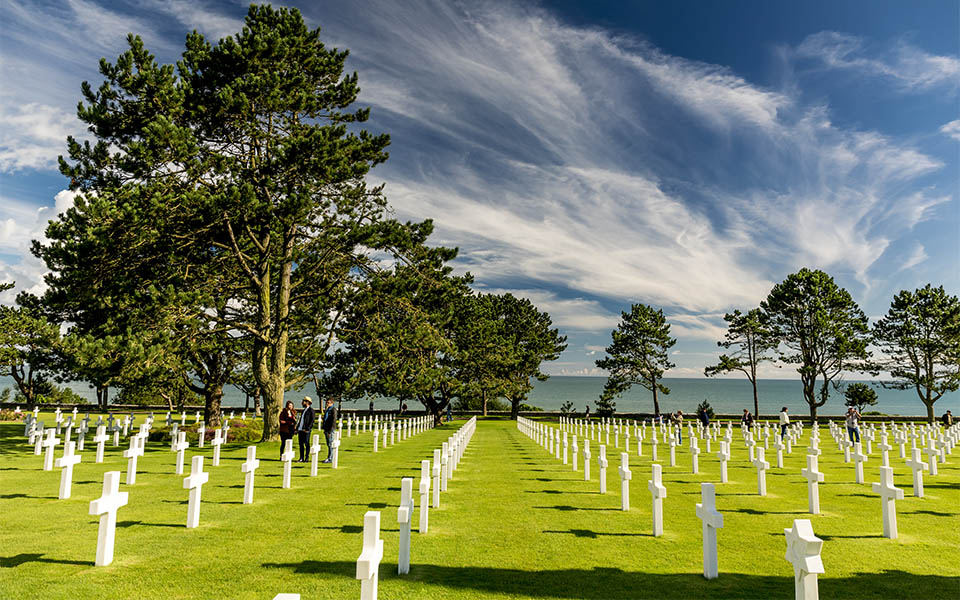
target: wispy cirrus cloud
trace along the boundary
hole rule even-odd
[[[945,135],[957,141],[960,141],[960,119],[949,122],[940,127],[939,131]]]
[[[860,71],[865,74],[885,77],[894,80],[904,91],[924,91],[936,86],[944,86],[955,89],[960,82],[960,60],[955,56],[934,55],[904,41],[897,42],[890,50],[869,52],[863,38],[835,31],[824,31],[809,36],[795,49],[799,56],[819,60],[825,68]]]

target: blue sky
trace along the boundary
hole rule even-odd
[[[672,376],[701,376],[724,330],[723,312],[755,307],[774,284],[803,266],[824,269],[850,292],[869,316],[882,316],[895,292],[932,283],[960,293],[960,201],[958,197],[960,5],[954,2],[479,2],[340,1],[295,3],[328,45],[351,49],[348,67],[360,73],[361,102],[374,107],[369,128],[392,134],[391,159],[370,177],[387,183],[386,192],[398,218],[436,220],[435,242],[461,248],[457,267],[474,273],[477,289],[525,295],[550,314],[569,339],[569,349],[546,369],[553,374],[590,374],[623,310],[636,301],[664,308],[677,339]],[[215,38],[237,31],[247,8],[244,3],[143,0],[120,2],[6,0],[0,9],[0,278],[40,291],[44,267],[28,254],[29,241],[42,236],[46,221],[73,201],[55,165],[67,134],[84,135],[74,115],[82,80],[98,84],[97,61],[123,52],[127,32],[139,33],[161,62],[175,61],[190,28]],[[793,377],[792,370],[771,368],[766,376]]]

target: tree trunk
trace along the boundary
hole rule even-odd
[[[109,400],[108,391],[109,387],[104,385],[96,385],[96,392],[99,409],[106,412]]]
[[[487,393],[486,389],[482,389],[482,414],[485,418],[487,415],[487,410],[488,412],[487,403]]]
[[[260,416],[262,415],[261,406],[261,399],[259,389],[254,396],[254,407],[255,415]]]
[[[207,384],[204,389],[204,399],[205,403],[204,414],[204,422],[210,427],[216,427],[220,426],[222,417],[221,408],[221,404],[223,393],[223,384]]]
[[[272,441],[277,441],[279,438],[279,415],[283,406],[284,390],[283,377],[275,375],[271,373],[266,381],[259,382],[264,396],[263,417],[263,433],[261,441],[265,442]]]
[[[511,398],[511,414],[510,416],[511,420],[518,420],[519,406],[523,398],[520,398]]]
[[[654,407],[654,415],[660,415],[660,410],[658,398],[658,389],[656,383],[656,379],[653,382],[652,388]]]
[[[927,409],[927,419],[928,423],[933,424],[935,420],[934,407],[933,401],[929,403],[925,401],[924,402]]]
[[[756,379],[751,379],[753,391],[754,411],[755,417],[759,415],[758,392],[757,386]]]

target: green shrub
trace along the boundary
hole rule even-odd
[[[542,408],[524,403],[519,404],[519,411],[524,412],[542,412],[543,410]]]
[[[229,421],[230,427],[228,434],[229,442],[235,442],[254,443],[259,442],[262,437],[263,421],[259,419],[255,421],[250,419],[246,421],[236,418]],[[157,426],[158,420],[148,436],[149,441],[171,442],[171,432],[172,428],[165,425]],[[197,423],[178,428],[179,432],[186,432],[186,439],[193,445],[197,444],[199,437]],[[206,427],[204,439],[208,443],[214,439],[214,428]]]
[[[0,421],[23,421],[25,414],[24,412],[17,413],[12,409],[0,409]]]

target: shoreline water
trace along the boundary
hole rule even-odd
[[[670,395],[660,395],[660,411],[665,414],[679,409],[688,414],[694,413],[698,404],[706,399],[717,414],[740,414],[745,407],[753,413],[752,387],[747,379],[719,378],[667,378],[662,381],[671,391]],[[536,382],[526,403],[550,411],[558,411],[565,402],[572,402],[574,411],[581,415],[588,403],[595,413],[595,402],[603,388],[606,377],[574,376],[554,376],[544,382]],[[803,398],[800,380],[780,379],[758,380],[760,414],[777,414],[782,406],[787,406],[791,414],[802,416],[809,414],[809,408]],[[864,409],[891,415],[926,417],[926,409],[914,391],[885,389],[876,382],[867,381],[878,393],[878,405]],[[653,413],[652,394],[639,386],[635,386],[615,401],[617,413]],[[960,415],[960,393],[953,392],[944,395],[934,406],[937,418],[949,409],[956,415]],[[827,415],[840,415],[845,411],[843,394],[832,389],[829,400],[818,412]],[[237,387],[226,386],[222,406],[229,408],[244,408],[245,396]],[[95,404],[95,393],[87,384],[67,384],[91,404]],[[397,410],[400,402],[391,398],[375,398],[374,403],[375,410]],[[293,390],[287,392],[287,396],[296,401],[306,395],[316,396],[311,386],[299,391]],[[343,408],[367,410],[369,399],[343,403]],[[12,377],[0,377],[0,388],[15,388]],[[407,401],[411,410],[420,408],[419,403]]]

